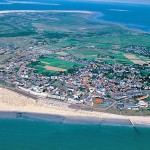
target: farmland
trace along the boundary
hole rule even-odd
[[[142,65],[146,63],[147,62],[140,59],[140,58],[133,54],[124,54],[124,56],[132,61],[133,63]]]
[[[57,71],[62,71],[60,72],[68,71],[66,69],[55,67],[47,65],[45,67],[46,70]]]
[[[58,55],[62,54],[65,55],[72,55],[78,59],[97,60],[97,59],[106,63],[114,64],[116,62],[122,64],[137,64],[149,63],[150,39],[150,34],[137,31],[132,31],[115,24],[104,22],[101,20],[93,20],[91,16],[96,14],[85,14],[63,13],[52,13],[48,12],[42,13],[15,13],[2,15],[0,16],[1,22],[0,24],[2,28],[0,30],[0,46],[5,49],[6,47],[10,51],[19,51],[26,50],[30,48],[38,48],[41,53],[51,54],[52,53]],[[56,64],[56,59],[49,59],[49,61],[45,59],[44,61],[53,67],[59,67],[57,68],[67,69],[74,65],[72,62],[67,63],[62,60],[58,59]],[[129,58],[124,55],[124,53],[128,55],[128,54],[132,54],[138,56],[138,61]],[[45,64],[41,63],[43,65],[35,66],[40,68]],[[43,71],[47,70],[44,67],[42,70]],[[9,45],[5,44],[9,42]]]

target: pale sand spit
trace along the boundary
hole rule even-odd
[[[0,11],[0,14],[4,14],[19,13],[75,13],[88,14],[92,14],[96,12],[87,11],[83,11],[73,10],[6,10],[4,11]]]

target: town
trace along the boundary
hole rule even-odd
[[[22,13],[13,13],[1,15],[1,20],[3,25],[1,30],[0,45],[0,85],[6,85],[3,87],[12,87],[23,94],[34,97],[38,100],[41,99],[48,103],[52,100],[56,103],[57,102],[74,108],[98,111],[102,112],[115,113],[125,115],[150,115],[150,65],[149,40],[150,34],[124,28],[118,25],[98,20],[92,19],[93,13],[74,13],[28,12]]]
[[[149,74],[143,74],[140,70],[145,70],[146,72],[150,72],[150,68],[149,64],[145,64],[141,65],[137,64],[129,65],[120,64],[116,62],[113,64],[103,62],[98,58],[94,60],[79,59],[70,54],[66,55],[59,50],[57,52],[64,55],[58,57],[60,61],[63,60],[74,63],[83,65],[79,66],[75,65],[65,71],[54,71],[49,73],[48,75],[36,72],[36,70],[32,65],[38,65],[40,58],[51,58],[55,57],[56,52],[52,52],[47,53],[41,52],[35,47],[30,47],[29,50],[23,51],[20,52],[16,51],[14,56],[2,65],[0,67],[0,81],[7,83],[24,92],[44,98],[48,100],[53,99],[63,101],[69,103],[73,106],[81,106],[101,111],[107,111],[114,112],[114,110],[121,112],[122,110],[133,111],[137,112],[142,110],[149,112],[150,101],[149,100],[150,88],[149,84],[150,78]],[[7,50],[0,49],[1,54],[7,53]],[[53,69],[57,69],[55,66]]]

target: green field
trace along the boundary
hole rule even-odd
[[[45,69],[44,67],[47,66],[51,66],[60,68],[65,69],[67,70],[76,66],[77,67],[81,67],[84,65],[76,63],[63,60],[61,60],[55,57],[56,58],[40,58],[39,61],[35,62],[32,62],[29,66],[29,67],[34,68],[37,73],[48,75],[52,74],[58,71],[53,71]]]
[[[65,61],[66,60],[61,60],[57,58],[43,58],[45,59],[40,59],[40,61],[44,64],[46,64],[52,66],[61,68],[66,69],[72,68],[74,66],[82,66],[82,65],[77,63]]]
[[[27,49],[30,47],[41,47],[42,50],[48,52],[52,50],[57,51],[58,49],[74,56],[78,58],[83,59],[94,60],[98,58],[105,62],[111,63],[111,64],[115,62],[125,64],[133,64],[132,62],[123,56],[126,47],[131,45],[135,46],[145,47],[150,51],[150,34],[136,31],[129,30],[118,25],[106,22],[95,20],[93,20],[89,14],[59,13],[22,13],[18,14],[8,14],[0,16],[1,21],[0,23],[1,27],[0,32],[0,45],[6,45],[6,42],[13,46],[14,49],[20,50]],[[54,60],[43,60],[52,65],[57,67],[61,67],[66,69],[70,68],[74,64],[58,60],[52,59]],[[141,55],[140,58],[149,61],[149,58]]]

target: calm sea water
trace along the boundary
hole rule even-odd
[[[65,124],[53,123],[41,121],[17,120],[4,119],[0,119],[0,149],[3,150],[61,150],[150,150],[150,128],[145,128],[139,127],[137,128],[138,132],[134,130],[135,129],[131,127],[115,126],[103,126],[99,127],[96,125],[85,125]]]
[[[65,0],[17,0],[19,1],[34,2],[51,3],[60,4],[58,5],[52,6],[54,5],[36,4],[20,4],[22,3],[2,4],[0,2],[0,10],[85,10],[101,12],[103,13],[103,17],[98,18],[106,21],[110,21],[116,23],[118,23],[130,28],[143,30],[144,31],[150,32],[150,5],[139,5],[125,4],[105,3],[94,2],[90,3],[88,2],[84,2]],[[10,0],[1,0],[4,2],[8,1]]]

